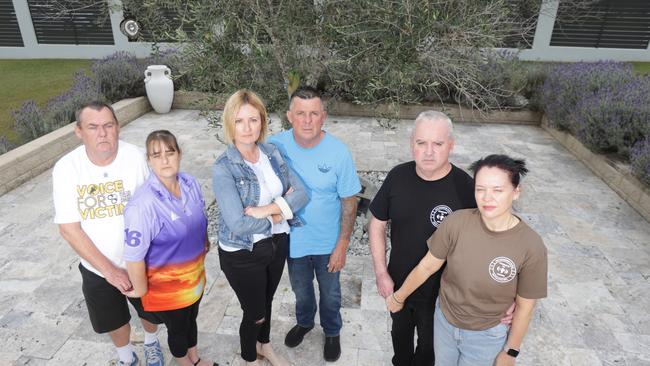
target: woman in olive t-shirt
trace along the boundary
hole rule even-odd
[[[446,261],[447,265],[441,279],[441,288],[434,315],[434,349],[437,365],[514,365],[521,344],[530,322],[537,299],[546,297],[547,287],[547,251],[541,238],[517,216],[512,213],[512,204],[520,195],[520,178],[528,172],[523,160],[516,160],[504,155],[490,155],[473,163],[470,169],[474,172],[477,209],[458,210],[448,217],[428,241],[429,251],[407,278],[402,287],[386,298],[387,307],[392,313],[402,309],[404,300]],[[514,300],[517,304],[510,329],[499,321]]]

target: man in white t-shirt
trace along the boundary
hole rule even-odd
[[[76,113],[75,133],[84,144],[59,159],[53,170],[53,194],[55,210],[54,222],[59,225],[59,232],[81,258],[79,267],[82,277],[82,289],[93,329],[98,333],[108,333],[116,348],[119,356],[119,365],[138,365],[138,359],[130,343],[130,314],[125,294],[132,289],[122,258],[124,243],[124,231],[123,212],[125,206],[137,187],[143,183],[149,174],[144,152],[136,146],[119,140],[119,124],[111,105],[96,101],[81,106]],[[157,326],[145,319],[148,315],[143,312],[140,316],[145,332],[145,356],[148,366],[164,364],[159,342],[156,335]]]

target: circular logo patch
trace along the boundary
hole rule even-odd
[[[453,212],[448,206],[444,205],[438,205],[432,210],[430,216],[430,220],[433,225],[433,226],[437,228],[447,216]]]
[[[500,283],[506,283],[512,281],[516,275],[517,271],[515,264],[512,260],[506,257],[495,257],[491,262],[489,266],[489,273],[492,279]]]

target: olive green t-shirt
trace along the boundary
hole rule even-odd
[[[439,298],[441,310],[449,323],[461,329],[483,330],[497,325],[517,295],[529,299],[539,299],[547,296],[547,251],[540,236],[521,220],[514,228],[500,232],[489,231],[481,219],[478,209],[457,210],[445,219],[438,229],[427,241],[429,249],[433,256],[447,261],[447,266],[442,275]]]

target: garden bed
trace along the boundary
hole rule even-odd
[[[540,125],[542,114],[538,112],[523,110],[512,110],[494,111],[483,113],[451,104],[434,104],[406,105],[400,106],[398,111],[394,111],[393,107],[387,104],[369,105],[363,105],[335,100],[330,100],[326,102],[329,115],[360,117],[392,118],[401,119],[415,119],[420,112],[427,110],[435,110],[445,112],[456,122],[493,123],[501,123],[535,125]],[[222,109],[227,96],[189,91],[175,91],[172,109]]]

